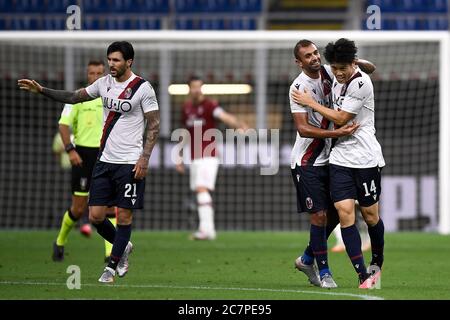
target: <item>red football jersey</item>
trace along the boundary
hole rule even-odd
[[[204,141],[203,136],[206,130],[216,128],[216,120],[214,114],[221,110],[217,102],[206,98],[196,105],[191,100],[187,100],[183,105],[183,115],[182,119],[184,127],[189,131],[191,140],[190,142],[191,146],[191,159],[207,157],[212,156],[216,156],[216,144],[214,136],[211,141]],[[194,145],[195,139],[199,139],[198,145],[201,145],[201,152],[195,150]],[[208,145],[208,154],[204,154],[205,149]],[[194,122],[197,127],[194,131]]]

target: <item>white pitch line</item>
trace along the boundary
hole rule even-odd
[[[108,288],[112,287],[133,288],[159,288],[182,289],[207,290],[212,290],[247,291],[273,292],[290,293],[294,293],[313,294],[335,296],[353,297],[365,300],[384,300],[384,298],[376,296],[355,294],[350,293],[328,292],[315,291],[299,290],[281,289],[259,288],[249,288],[227,287],[217,287],[195,286],[188,286],[156,285],[129,285],[113,284],[108,286]],[[0,285],[39,285],[62,286],[66,286],[65,283],[37,282],[29,282],[7,281],[0,281]],[[81,286],[96,287],[105,287],[105,284],[81,284]]]

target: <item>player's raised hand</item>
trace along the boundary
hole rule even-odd
[[[39,83],[34,80],[25,79],[21,79],[19,80],[18,81],[18,85],[21,90],[25,90],[29,91],[33,93],[38,93],[42,92],[42,87]]]
[[[303,92],[299,90],[294,89],[292,92],[292,97],[295,102],[302,105],[312,105],[315,101],[312,97],[309,91],[305,88]]]
[[[142,156],[141,156],[135,165],[132,171],[136,173],[135,174],[134,178],[138,180],[144,179],[147,174],[148,168],[148,159]]]

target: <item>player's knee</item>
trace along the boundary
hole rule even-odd
[[[379,219],[379,218],[378,214],[369,214],[364,216],[364,219],[367,224],[367,225],[372,226],[376,225],[378,223]]]
[[[92,224],[97,225],[95,224],[99,224],[105,219],[103,219],[100,217],[94,216],[90,214],[89,215],[89,222]]]
[[[89,219],[90,223],[94,224],[94,225],[102,223],[105,218],[106,217],[102,215],[91,211],[89,213]]]
[[[379,220],[378,207],[376,206],[372,206],[370,207],[360,207],[360,210],[365,222],[368,224],[366,225],[372,226],[377,224]]]
[[[209,192],[205,191],[197,193],[197,203],[199,206],[208,205],[212,205],[212,198]]]
[[[318,211],[320,212],[312,213],[310,216],[310,220],[311,224],[322,227],[326,225],[327,221],[327,217],[325,211]]]
[[[72,205],[71,208],[71,212],[75,218],[79,219],[84,213],[86,209],[86,207],[78,205]]]
[[[117,213],[117,224],[122,225],[128,225],[132,223],[132,212],[130,209],[118,208]]]

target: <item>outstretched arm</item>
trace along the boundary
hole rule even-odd
[[[295,102],[302,105],[306,105],[318,112],[324,117],[333,122],[339,126],[343,126],[348,123],[351,119],[353,119],[355,115],[351,113],[342,110],[338,111],[326,107],[321,105],[314,100],[309,92],[305,89],[304,93],[298,90],[292,90],[292,97]]]
[[[244,121],[240,120],[235,116],[225,111],[222,111],[218,116],[219,119],[229,127],[236,129],[239,129],[243,131],[245,131],[250,128],[249,127]]]
[[[74,104],[85,101],[93,100],[93,98],[89,96],[84,88],[74,91],[58,90],[42,87],[39,83],[34,80],[24,79],[18,80],[18,84],[21,90],[25,90],[29,91],[33,93],[39,93],[47,97],[56,101],[70,104]]]
[[[147,121],[147,125],[145,135],[145,142],[143,152],[135,166],[133,170],[135,173],[135,179],[142,179],[146,176],[148,169],[148,165],[151,154],[159,135],[160,119],[159,110],[153,110],[155,111],[150,111],[144,114],[144,116]]]

